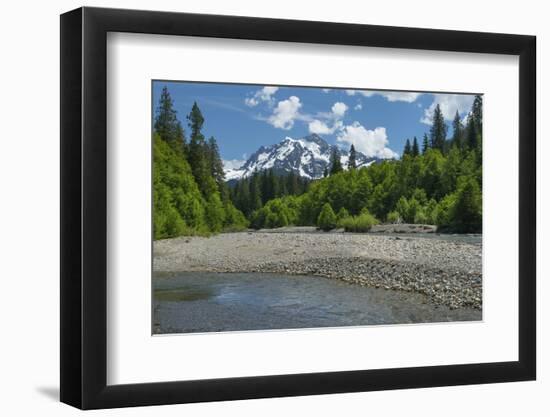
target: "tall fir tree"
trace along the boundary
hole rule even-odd
[[[442,152],[444,152],[447,132],[447,126],[445,122],[443,114],[440,107],[438,102],[434,110],[432,121],[432,126],[430,131],[431,141],[431,148],[438,149]]]
[[[475,119],[473,115],[473,113],[471,113],[468,117],[467,125],[466,130],[466,141],[467,145],[470,150],[477,150],[478,142],[478,138],[476,124]]]
[[[273,199],[279,197],[281,191],[279,182],[277,177],[273,169],[268,170],[268,190],[270,197],[269,199]]]
[[[287,184],[286,189],[289,194],[293,195],[297,195],[300,193],[299,176],[293,171],[292,171],[288,174],[287,179]]]
[[[262,170],[260,176],[260,185],[261,189],[262,205],[265,205],[272,197],[268,175],[268,170]]]
[[[429,148],[429,141],[428,136],[425,132],[423,136],[422,154],[425,154]]]
[[[337,150],[335,146],[332,151],[330,165],[330,175],[333,175],[343,171],[343,168],[341,163],[340,154],[338,150]]]
[[[262,207],[261,186],[261,182],[259,174],[255,172],[250,179],[250,211],[252,212],[261,208]]]
[[[188,160],[197,184],[205,197],[214,191],[212,185],[216,185],[211,175],[211,171],[209,164],[208,146],[201,131],[204,121],[202,114],[196,102],[195,102],[190,113],[187,117],[189,127],[191,131],[191,135],[188,150]]]
[[[180,122],[177,117],[177,111],[174,109],[173,102],[167,87],[165,85],[162,90],[157,109],[154,124],[154,130],[165,141],[174,145],[184,151],[185,143],[184,132]]]
[[[457,110],[454,117],[452,127],[453,125],[453,131],[452,144],[460,148],[462,147],[462,140],[464,129],[458,110]]]
[[[405,144],[403,152],[403,156],[407,155],[411,155],[411,150],[412,152],[410,141],[411,140],[407,139]]]
[[[411,150],[411,154],[414,158],[415,157],[419,156],[420,153],[419,148],[418,141],[416,137],[417,136],[414,136]]]
[[[219,149],[216,139],[213,137],[208,138],[207,146],[208,160],[210,167],[210,171],[212,176],[215,180],[218,185],[225,184],[225,174],[222,161],[220,156]]]
[[[474,121],[475,127],[477,132],[481,137],[482,131],[482,120],[483,122],[482,113],[482,98],[480,95],[476,95],[472,106],[472,114]]]
[[[229,197],[227,186],[225,182],[225,174],[222,160],[219,152],[219,148],[216,140],[214,137],[210,137],[206,145],[206,150],[208,162],[210,169],[210,173],[217,185],[222,199],[225,203]]]
[[[250,185],[249,179],[245,179],[238,182],[236,189],[235,206],[241,211],[248,217],[251,213]]]
[[[356,161],[356,152],[355,148],[353,144],[352,143],[350,149],[349,154],[348,165],[348,169],[356,169],[357,166]]]
[[[474,101],[473,110],[475,125],[476,123],[477,139],[477,147],[476,151],[477,155],[477,161],[480,166],[482,163],[482,158],[483,136],[483,114],[482,116],[483,110],[483,101],[481,96],[477,95]]]

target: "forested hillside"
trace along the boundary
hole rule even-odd
[[[432,126],[429,133],[424,135],[421,146],[416,137],[411,140],[407,139],[401,159],[381,162],[357,170],[351,162],[345,172],[341,166],[333,165],[326,178],[309,183],[305,193],[301,187],[297,192],[289,192],[288,188],[266,199],[257,183],[263,183],[257,179],[272,175],[263,173],[240,182],[232,194],[233,201],[248,217],[253,228],[270,228],[291,225],[316,225],[326,230],[339,226],[351,231],[366,231],[376,222],[389,222],[426,223],[439,225],[441,231],[466,232],[480,232],[482,221],[482,96],[476,96],[465,126],[457,113],[453,122],[452,138],[447,139],[447,127],[439,106],[434,109]]]
[[[196,102],[187,118],[190,134],[189,142],[186,138],[183,127],[177,117],[169,92],[165,86],[162,92],[155,115],[153,141],[153,216],[154,238],[158,239],[183,235],[192,235],[197,234],[206,235],[224,230],[241,230],[249,225],[243,214],[232,205],[225,182],[223,166],[215,138],[205,139],[201,131],[204,119]]]

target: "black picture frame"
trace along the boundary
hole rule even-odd
[[[61,312],[61,401],[82,409],[90,409],[335,393],[533,380],[536,376],[536,50],[536,38],[532,36],[288,20],[83,7],[61,15]],[[108,32],[120,32],[328,44],[514,55],[519,56],[519,269],[519,361],[488,363],[265,376],[107,386],[107,284],[106,262],[107,256],[107,121],[106,100],[107,92],[106,49]]]

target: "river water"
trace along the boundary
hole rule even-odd
[[[296,276],[260,273],[221,273],[188,272],[184,273],[155,273],[153,281],[153,334],[282,329],[373,325],[481,320],[481,310],[461,309],[452,310],[446,307],[430,304],[424,295],[406,292],[362,287],[345,283],[341,281],[314,276]]]

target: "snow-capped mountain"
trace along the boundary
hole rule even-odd
[[[297,139],[287,137],[278,144],[260,147],[243,165],[237,168],[225,168],[226,181],[237,180],[250,176],[256,171],[272,169],[279,174],[294,172],[307,179],[317,179],[322,177],[325,168],[330,168],[330,159],[334,148],[318,135],[312,134],[303,138]],[[356,163],[358,167],[367,166],[379,160],[376,156],[370,158],[359,152],[356,152]],[[343,167],[346,169],[349,157],[348,152],[338,149]]]

